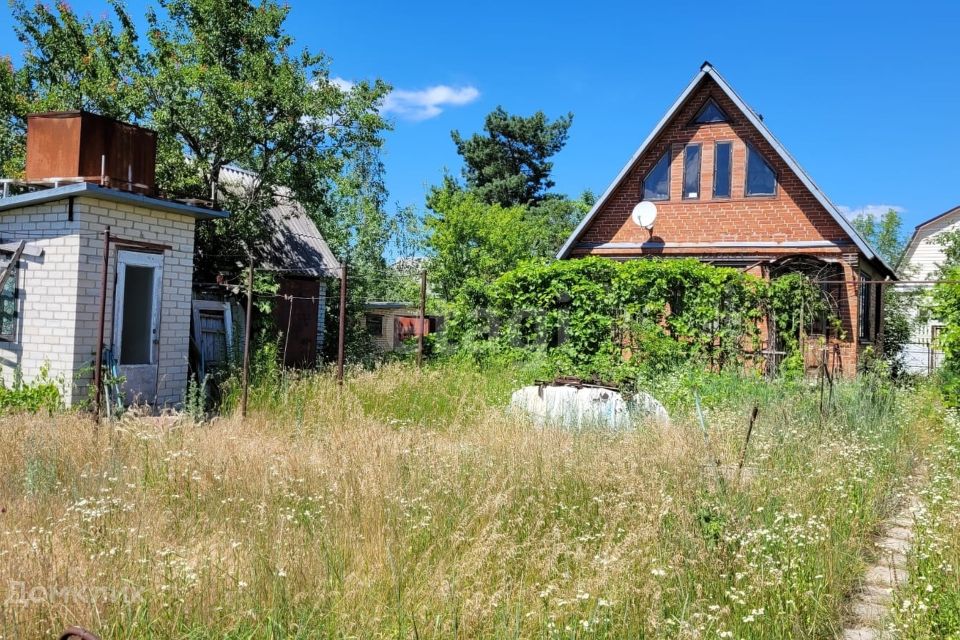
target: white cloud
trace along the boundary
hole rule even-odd
[[[386,97],[382,111],[386,114],[394,114],[401,118],[414,121],[426,120],[437,116],[442,113],[444,107],[453,106],[463,106],[476,100],[481,93],[473,86],[455,87],[444,85],[438,85],[419,90],[395,90]]]
[[[436,85],[419,90],[411,90],[397,89],[389,93],[384,100],[381,110],[382,114],[391,114],[403,119],[413,121],[422,121],[438,116],[443,112],[444,108],[466,105],[476,100],[480,95],[479,90],[472,86],[453,87],[446,85]],[[332,77],[329,81],[343,91],[349,91],[355,83],[339,77]]]
[[[878,219],[889,210],[893,210],[899,213],[905,212],[906,208],[897,205],[881,204],[868,204],[854,207],[842,205],[838,205],[837,208],[845,217],[851,220],[863,216]]]

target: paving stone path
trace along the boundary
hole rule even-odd
[[[876,543],[877,551],[874,564],[867,568],[858,591],[853,594],[850,604],[850,616],[847,627],[842,631],[841,640],[889,640],[893,637],[890,631],[884,628],[884,623],[893,601],[893,594],[897,586],[908,581],[907,556],[911,548],[915,515],[920,507],[918,496],[910,494],[905,498],[903,507],[897,515],[886,522],[882,534]]]

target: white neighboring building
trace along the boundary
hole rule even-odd
[[[909,280],[932,280],[938,277],[939,268],[945,258],[944,250],[937,242],[937,238],[944,233],[960,229],[960,205],[917,226],[908,244],[901,262],[901,271],[907,271]],[[943,323],[931,317],[927,322],[917,325],[910,342],[905,349],[905,363],[907,371],[913,373],[928,373],[939,367],[942,361],[942,353],[936,349],[936,340]],[[903,285],[901,286],[915,288],[932,289],[932,284]]]

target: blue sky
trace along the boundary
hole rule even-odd
[[[448,132],[455,128],[466,134],[481,128],[484,115],[498,105],[522,115],[541,109],[551,116],[575,113],[568,146],[555,158],[556,190],[575,196],[586,187],[600,194],[706,59],[711,61],[747,102],[764,115],[766,123],[835,203],[852,210],[902,208],[907,229],[960,203],[960,163],[951,154],[960,142],[955,29],[960,22],[960,2],[932,2],[598,2],[315,2],[293,0],[289,29],[300,44],[331,56],[331,75],[349,81],[380,77],[396,88],[387,111],[396,128],[386,136],[385,160],[391,203],[422,207],[427,187],[440,181],[444,167],[459,172],[460,164]],[[0,13],[1,53],[17,53],[7,10]],[[75,0],[72,4],[79,12],[103,13],[106,0]],[[144,1],[129,0],[131,12],[142,19]]]

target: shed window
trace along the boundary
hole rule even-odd
[[[669,174],[670,164],[670,150],[668,149],[657,162],[644,179],[643,184],[643,199],[656,201],[669,199],[670,178]]]
[[[714,183],[713,198],[729,198],[731,194],[731,176],[732,142],[717,142],[715,147],[714,162]]]
[[[694,124],[705,124],[727,122],[728,120],[726,113],[720,108],[712,98],[710,97],[695,117],[693,121]]]
[[[10,266],[10,273],[0,292],[0,341],[4,341],[11,342],[15,340],[17,313],[17,291],[18,269],[17,265]],[[7,264],[0,264],[0,275],[6,268]]]
[[[384,318],[382,315],[371,314],[367,314],[365,320],[367,332],[372,336],[383,336]]]
[[[747,196],[768,196],[776,194],[776,175],[773,169],[759,152],[751,146],[747,144],[747,166],[745,190]]]
[[[683,199],[694,199],[699,198],[701,165],[701,146],[698,144],[692,144],[685,147],[684,154],[684,166]]]

